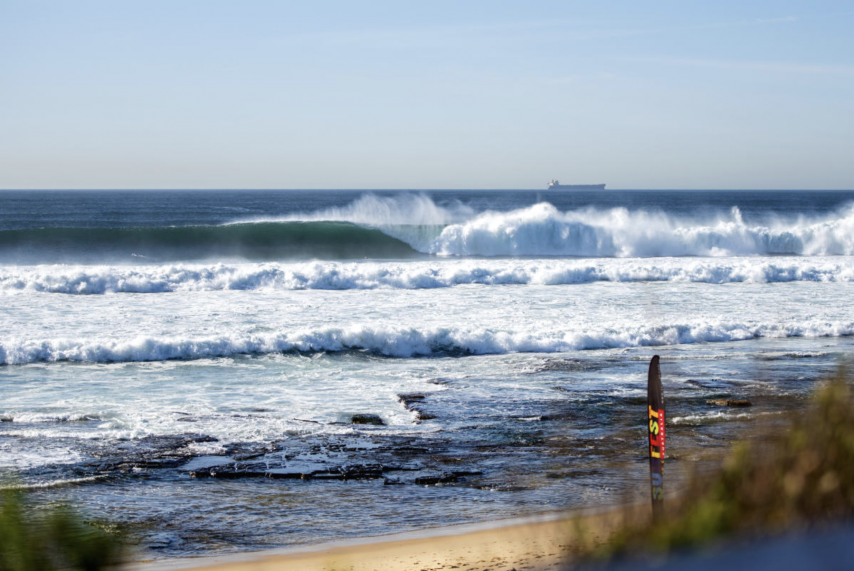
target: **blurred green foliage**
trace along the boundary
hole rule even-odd
[[[804,409],[792,415],[788,428],[772,436],[769,442],[737,445],[717,473],[711,477],[693,477],[679,499],[669,500],[663,517],[657,522],[627,514],[626,523],[609,542],[592,549],[592,557],[605,559],[636,553],[665,553],[672,550],[702,547],[718,541],[771,535],[786,530],[807,528],[851,518],[854,513],[854,400],[851,387],[852,381],[844,371],[823,384]]]
[[[4,490],[0,496],[0,571],[46,571],[56,569],[77,569],[87,571],[95,571],[117,563],[121,554],[121,544],[118,537],[84,521],[79,515],[67,508],[57,508],[45,511],[37,510],[28,505],[22,493],[16,490]]]

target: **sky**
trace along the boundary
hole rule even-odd
[[[608,183],[608,188],[755,189],[854,189],[854,6],[850,2],[726,1],[374,1],[144,0],[77,1],[0,0],[0,189],[65,188],[119,189],[242,188],[356,189],[543,188],[552,177],[564,183]]]

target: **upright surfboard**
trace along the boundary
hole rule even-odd
[[[653,513],[654,520],[660,518],[663,510],[663,470],[665,454],[665,408],[661,385],[661,376],[659,364],[659,356],[655,355],[651,360],[648,375],[648,424],[651,494]]]

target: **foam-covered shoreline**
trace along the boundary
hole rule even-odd
[[[573,260],[561,259],[510,260],[442,260],[380,263],[376,262],[238,263],[140,265],[72,265],[0,266],[0,294],[31,292],[91,295],[111,293],[161,293],[187,291],[250,290],[262,289],[283,290],[343,290],[447,288],[462,285],[568,285],[601,282],[691,282],[717,284],[740,283],[815,282],[854,282],[854,258],[741,257],[737,258],[693,259],[678,258]]]

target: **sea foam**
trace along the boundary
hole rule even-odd
[[[88,295],[115,293],[157,293],[191,291],[245,290],[338,290],[446,288],[463,285],[563,285],[602,282],[692,282],[716,284],[736,283],[813,282],[854,282],[854,259],[835,257],[817,258],[779,257],[741,258],[691,259],[681,258],[576,260],[565,259],[525,260],[442,260],[380,263],[372,262],[347,263],[343,262],[196,264],[177,264],[122,266],[49,265],[35,266],[0,266],[0,294],[36,292]]]
[[[854,335],[854,321],[807,320],[799,323],[785,321],[769,322],[708,321],[698,320],[679,323],[614,328],[602,326],[583,330],[498,330],[491,328],[437,327],[416,328],[410,327],[356,325],[344,328],[332,327],[288,332],[242,333],[200,337],[168,336],[159,337],[141,336],[125,339],[111,337],[39,339],[0,339],[0,364],[11,365],[47,361],[127,362],[226,357],[244,354],[267,354],[293,351],[314,352],[366,351],[390,357],[408,357],[441,354],[495,354],[519,352],[544,353],[583,350],[736,341],[759,338],[808,337],[834,337]]]

